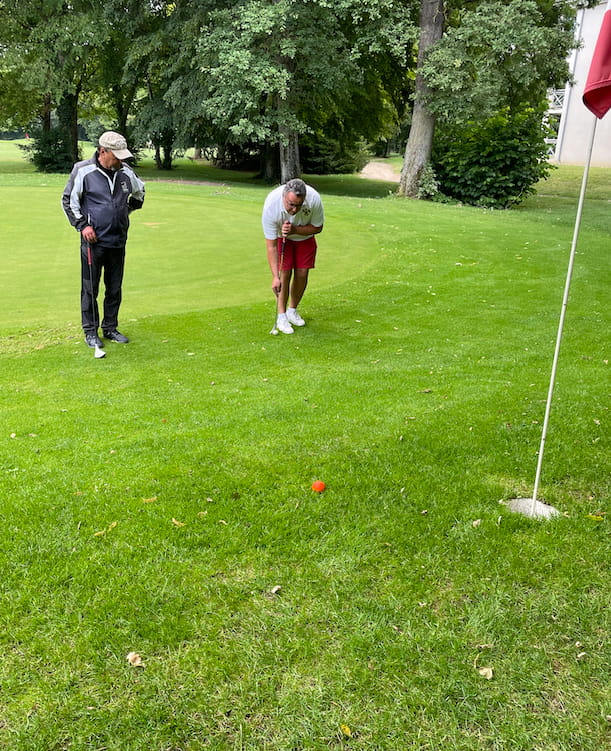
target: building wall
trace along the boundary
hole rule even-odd
[[[595,8],[578,11],[578,25],[576,33],[582,42],[581,48],[575,51],[570,62],[575,82],[573,86],[567,86],[564,93],[564,100],[555,153],[552,160],[557,163],[579,165],[585,165],[594,121],[596,121],[596,132],[591,161],[591,166],[611,167],[611,111],[603,118],[599,120],[583,105],[582,96],[595,46],[607,6],[607,0]]]

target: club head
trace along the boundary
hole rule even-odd
[[[94,353],[94,357],[97,359],[101,359],[105,357],[106,356],[106,352],[98,346],[95,346]]]

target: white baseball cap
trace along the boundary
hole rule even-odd
[[[117,159],[122,160],[134,157],[127,147],[127,142],[125,138],[118,133],[111,131],[107,131],[102,134],[99,139],[99,145],[105,149],[112,152]]]

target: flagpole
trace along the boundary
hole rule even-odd
[[[546,405],[532,498],[515,498],[505,504],[510,510],[532,517],[541,517],[548,518],[559,515],[559,511],[553,507],[537,500],[546,440],[561,342],[579,231],[595,137],[597,120],[603,117],[611,108],[611,0],[607,0],[607,4],[594,50],[582,97],[584,105],[595,115],[588,147],[574,229],[562,305]]]
[[[579,234],[582,213],[588,178],[597,122],[598,118],[594,117],[590,141],[588,148],[582,181],[567,273],[553,361],[539,452],[531,507],[531,516],[535,515],[537,500],[537,496],[541,473],[547,432],[548,427],[560,348],[564,325],[565,315],[567,308],[576,248]],[[611,7],[611,0],[608,1]]]

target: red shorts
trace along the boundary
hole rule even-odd
[[[301,241],[296,241],[287,239],[285,243],[284,255],[283,270],[300,269],[310,269],[315,267],[315,262],[317,246],[316,241],[314,236]],[[282,251],[282,239],[278,239],[277,243],[278,251],[278,260]]]

